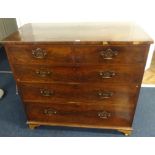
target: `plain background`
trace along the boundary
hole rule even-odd
[[[155,39],[155,0],[39,0],[0,0],[0,17],[4,18],[8,17],[17,18],[18,23],[19,27],[25,23],[34,22],[74,22],[113,21],[132,21],[142,25],[145,30]],[[106,138],[100,137],[102,138],[0,138],[0,154],[17,154],[15,155],[22,154],[26,155],[33,154],[39,154],[44,155],[53,154],[55,155],[60,154],[78,154],[87,154],[91,155],[93,154],[97,155],[108,154],[106,155],[115,154],[131,154],[154,154],[154,150],[155,138],[131,138],[127,137],[121,138]]]
[[[17,18],[17,23],[19,27],[27,23],[41,23],[46,22],[44,23],[59,22],[95,22],[114,21],[121,22],[119,21],[128,22],[132,22],[136,23],[142,27],[154,40],[155,38],[155,18],[153,18],[155,14],[155,9],[154,0],[100,0],[51,0],[50,4],[48,6],[47,0],[44,1],[44,4],[42,4],[42,1],[33,1],[33,2],[28,0],[29,4],[33,5],[35,9],[31,10],[30,11],[28,6],[28,13],[29,15],[29,11],[33,13],[29,16],[25,17],[20,17],[20,13]],[[147,70],[150,66],[153,54],[154,49],[154,45],[152,46],[151,46],[149,54],[146,65]],[[38,9],[38,6],[41,6],[41,9]],[[22,12],[25,10],[21,10]],[[25,5],[24,3],[23,6]]]
[[[29,14],[29,12],[33,12],[32,13],[31,15],[24,18],[19,14],[17,18],[18,24],[20,26],[26,23],[33,22],[73,22],[106,21],[132,21],[137,23],[144,27],[144,28],[155,40],[155,24],[154,20],[155,10],[154,0],[99,0],[51,0],[50,4],[48,6],[47,0],[44,0],[44,4],[42,4],[42,1],[35,1],[27,0],[26,6],[24,2],[22,8],[17,8],[20,12],[24,12],[25,8],[27,10],[27,14]],[[28,7],[27,9],[27,4],[33,5],[33,10]],[[37,6],[41,6],[41,10],[40,7]]]

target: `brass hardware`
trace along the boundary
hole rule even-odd
[[[112,97],[114,93],[112,92],[98,92],[98,96],[102,99],[104,99]]]
[[[41,89],[40,92],[42,95],[43,96],[44,96],[48,97],[53,95],[54,93],[54,91],[49,90],[45,89]]]
[[[36,74],[41,77],[46,77],[50,75],[52,73],[50,71],[40,70],[36,70]]]
[[[103,58],[104,59],[109,59],[107,60],[114,59],[112,58],[118,55],[118,52],[116,51],[111,50],[113,49],[108,48],[107,50],[103,51],[100,52],[100,54]]]
[[[32,54],[34,58],[41,59],[46,58],[44,57],[48,54],[47,53],[46,51],[41,49],[42,48],[38,48],[34,50],[32,50]]]
[[[111,113],[106,111],[101,111],[103,112],[98,112],[98,117],[100,117],[102,119],[109,119],[107,118],[111,117]]]
[[[57,114],[57,111],[53,109],[49,108],[45,109],[44,109],[43,113],[46,115],[52,116],[51,115]]]
[[[111,78],[116,75],[116,73],[112,71],[102,71],[100,73],[99,71],[99,75],[104,79],[105,78]]]

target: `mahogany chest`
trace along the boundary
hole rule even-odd
[[[128,135],[132,130],[132,125],[145,66],[146,61],[150,45],[154,41],[139,27],[132,23],[63,23],[59,24],[27,24],[23,26],[16,32],[12,34],[1,42],[4,44],[7,54],[19,91],[19,93],[23,102],[27,116],[27,123],[31,129],[41,125],[69,126],[78,127],[96,128],[111,129],[115,129]]]

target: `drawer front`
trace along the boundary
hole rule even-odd
[[[51,45],[53,46],[47,45],[17,45],[19,46],[14,46],[8,47],[8,51],[11,52],[8,54],[12,63],[15,64],[64,64],[64,63],[68,64],[73,63],[72,56],[72,51],[73,53],[72,46],[61,46]]]
[[[24,103],[26,104],[26,108],[28,119],[28,121],[36,121],[50,123],[62,125],[71,125],[71,124],[75,125],[75,124],[80,126],[80,125],[96,127],[113,126],[119,127],[122,126],[128,126],[130,127],[132,123],[132,118],[133,108],[131,107],[126,108],[121,106],[114,106],[114,107],[102,105],[98,106],[91,105],[93,106],[80,105],[76,104],[72,105],[67,104],[61,105],[53,104],[52,106],[50,105],[39,103]]]
[[[46,82],[50,83],[55,82],[85,82],[112,83],[124,83],[128,82],[135,83],[139,83],[141,80],[141,76],[144,67],[143,64],[137,64],[135,65],[118,65],[120,66],[115,65],[111,65],[93,66],[90,67],[88,66],[65,67],[58,66],[38,65],[19,65],[14,65],[14,70],[17,77],[19,81],[24,82]]]
[[[128,64],[141,63],[146,61],[146,58],[149,47],[145,46],[97,46],[99,47],[93,46],[86,46],[82,45],[84,46],[76,46],[74,50],[75,50],[76,58],[78,63],[82,63],[101,64]]]
[[[21,64],[28,64],[26,63],[33,64],[49,64],[54,65],[52,64],[67,65],[87,64],[91,65],[92,64],[99,64],[101,65],[106,63],[107,64],[113,64],[111,63],[120,64],[127,64],[140,63],[145,62],[147,53],[149,47],[147,46],[106,46],[78,45],[80,46],[75,45],[71,46],[53,45],[17,45],[19,46],[8,47],[8,51],[10,52],[9,56],[12,62],[12,63]]]
[[[128,85],[130,86],[124,85],[120,85],[96,84],[52,84],[48,84],[22,83],[19,88],[24,101],[33,102],[50,102],[51,104],[55,102],[68,103],[73,104],[71,103],[91,104],[118,104],[126,105],[130,104],[134,105],[137,93],[138,88],[134,85]]]

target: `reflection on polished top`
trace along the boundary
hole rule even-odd
[[[36,23],[26,24],[20,28],[19,29],[19,30],[8,37],[4,40],[2,40],[6,43],[7,42],[19,43],[26,42],[36,42],[57,43],[55,42],[62,43],[80,43],[86,43],[88,42],[93,44],[94,43],[98,43],[98,44],[102,43],[115,44],[119,43],[120,44],[126,43],[131,44],[129,43],[142,44],[148,44],[153,43],[153,41],[143,30],[143,29],[136,25],[132,23],[123,23],[107,22],[105,23],[40,23]]]

